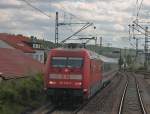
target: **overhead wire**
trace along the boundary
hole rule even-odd
[[[26,0],[21,0],[24,2],[28,5],[34,9],[38,11],[44,15],[48,17],[52,17],[40,9],[36,7]],[[62,5],[60,6],[63,8],[62,10],[61,8],[61,10],[69,14],[77,19],[81,21],[85,21],[87,20],[83,20],[75,15],[67,11],[63,10],[63,9],[65,9],[66,8]],[[139,0],[137,0],[137,1],[138,1]],[[142,1],[143,1],[144,0],[142,0]],[[142,2],[141,3],[142,5]],[[140,4],[140,6],[141,6],[141,5]],[[140,9],[140,8],[139,7],[139,9]]]
[[[88,24],[93,25],[93,23],[90,24],[89,21],[88,23],[87,20],[83,20],[72,13],[71,13],[67,11],[65,11],[65,7],[61,4],[60,3],[61,9],[64,13],[65,13],[69,14],[71,17],[71,19],[73,18],[79,20],[77,21],[86,22],[86,23],[84,23],[85,24],[80,30],[79,28],[79,31],[82,30],[80,31],[84,30],[84,27],[87,28],[85,27],[86,25],[87,22]],[[78,31],[73,31],[72,29],[69,31],[74,32],[76,32],[61,42],[67,41],[65,40],[67,39],[68,40],[69,39],[73,36],[78,37],[75,35],[79,32]],[[72,20],[69,21],[71,22]],[[79,22],[79,24],[80,24],[80,23]],[[70,25],[71,25],[71,24],[70,23]],[[69,27],[69,26],[68,25],[68,27]]]
[[[26,3],[28,5],[34,9],[38,11],[42,14],[50,18],[51,16],[46,13],[40,9],[34,6],[29,2],[26,0],[20,0]]]
[[[87,20],[83,20],[72,13],[69,12],[64,10],[62,10],[66,8],[61,4],[60,5],[63,9],[61,9],[62,11],[67,13],[74,17],[75,18],[81,21],[85,21],[84,22]]]
[[[143,0],[141,0],[141,2],[139,6],[138,13],[137,11],[137,16],[139,16],[139,13],[141,9],[143,2]]]
[[[62,41],[60,42],[63,43],[67,40],[71,38],[73,36],[77,34],[83,30],[87,28],[93,24],[91,23],[84,25],[80,28],[82,29],[80,29],[74,33],[73,34]]]
[[[136,14],[136,20],[133,21],[133,23],[137,26],[132,28],[137,31],[139,33],[141,34],[139,35],[145,35],[145,32],[144,32],[139,29],[141,29],[145,31],[145,30],[142,26],[138,24],[139,22],[139,17],[140,11],[142,7],[143,3],[143,0],[139,1],[141,0],[136,0],[136,11],[137,9]],[[135,45],[130,42],[129,42],[131,46],[135,47]],[[133,34],[135,35],[134,32]],[[149,35],[148,37],[150,37]],[[137,27],[139,28],[136,28]]]
[[[139,0],[136,0],[136,14],[138,11],[138,6]],[[136,15],[137,17],[137,14]]]

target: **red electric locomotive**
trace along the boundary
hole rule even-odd
[[[104,82],[108,81],[109,77],[108,79],[104,79],[103,74],[104,67],[104,63],[102,59],[100,58],[104,58],[97,54],[86,49],[80,48],[76,49],[56,48],[57,49],[52,49],[49,54],[48,57],[46,64],[45,73],[45,89],[51,100],[55,103],[66,100],[71,101],[79,101],[84,99],[88,99],[92,96],[103,86]],[[109,63],[108,61],[107,64]]]

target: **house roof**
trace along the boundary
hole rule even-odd
[[[32,75],[39,72],[43,72],[43,66],[45,66],[41,63],[33,59],[19,50],[10,49],[6,48],[0,48],[0,55],[1,53],[0,60],[0,77],[1,77],[5,79],[10,79],[19,78]]]
[[[25,53],[34,53],[35,52],[33,48],[28,45],[27,42],[30,42],[30,39],[27,37],[20,35],[13,35],[4,33],[0,33],[0,40],[4,41],[5,42],[13,47],[22,51]]]

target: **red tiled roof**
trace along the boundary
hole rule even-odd
[[[24,42],[29,42],[29,38],[21,35],[13,35],[4,33],[0,33],[0,40],[2,40],[7,43],[13,47],[22,51],[25,53],[34,53],[35,52],[34,49]]]
[[[19,50],[9,49],[4,48],[0,48],[0,76],[2,76],[4,79],[19,78],[32,75],[39,72],[42,72],[43,70],[44,65],[41,63],[33,59]]]

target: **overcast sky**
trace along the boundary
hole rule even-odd
[[[20,0],[0,0],[0,32],[10,33],[15,34],[21,34],[29,36],[33,35],[40,38],[47,40],[54,41],[55,21],[55,12],[58,11],[59,13],[59,22],[92,22],[97,29],[94,29],[93,25],[79,35],[91,35],[99,37],[102,36],[104,45],[111,43],[111,46],[122,47],[122,48],[131,46],[129,42],[128,31],[128,26],[135,18],[136,12],[136,1],[142,2],[139,0],[26,0],[34,6],[40,9],[49,16],[44,15],[38,11],[28,5],[24,2]],[[76,25],[72,26],[59,26],[59,41],[61,41],[65,38],[70,35],[81,27],[83,25]],[[139,17],[145,19],[149,19],[150,4],[150,0],[144,0],[141,9]],[[133,39],[132,41],[133,45],[135,43]],[[142,40],[140,40],[141,44],[142,46]]]

